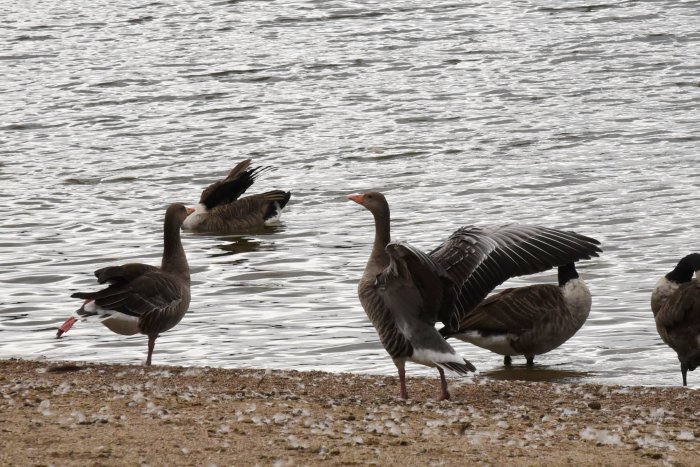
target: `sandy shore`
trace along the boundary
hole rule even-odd
[[[0,362],[0,426],[2,442],[0,465],[290,465],[468,465],[472,464],[527,465],[697,465],[700,458],[700,398],[697,391],[680,388],[649,388],[497,381],[477,377],[472,380],[452,380],[453,401],[437,402],[438,379],[409,378],[410,401],[396,399],[397,378],[316,372],[232,370],[208,368],[150,367],[80,363],[4,360]]]

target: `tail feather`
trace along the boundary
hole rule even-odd
[[[471,372],[477,371],[473,364],[465,359],[463,359],[464,363],[452,362],[435,362],[435,364],[444,369],[449,370],[461,375],[465,375]]]

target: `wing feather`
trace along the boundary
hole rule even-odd
[[[97,292],[80,292],[70,295],[74,298],[78,298],[94,300],[96,305],[102,308],[119,312],[133,316],[141,317],[150,313],[157,313],[171,308],[182,300],[182,291],[179,285],[168,275],[157,271],[145,274],[126,284],[122,283],[110,286]]]
[[[446,271],[454,284],[457,303],[453,313],[441,317],[449,332],[459,329],[459,323],[496,287],[511,277],[537,273],[568,263],[597,256],[602,251],[597,240],[576,233],[541,227],[515,224],[496,226],[466,226],[459,229],[442,244],[430,253],[430,257]]]
[[[246,159],[235,166],[230,172],[225,179],[215,182],[203,190],[200,199],[200,204],[204,204],[208,210],[218,206],[233,202],[243,195],[248,188],[253,185],[258,176],[272,168],[270,167],[261,167],[249,168],[252,162],[250,159]]]

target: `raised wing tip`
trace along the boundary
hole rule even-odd
[[[276,167],[270,166],[258,166],[260,167],[255,167],[248,169],[251,177],[256,178],[262,174],[276,170]]]

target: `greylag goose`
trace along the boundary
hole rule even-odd
[[[651,298],[651,308],[655,319],[657,330],[663,341],[676,352],[681,365],[683,386],[687,386],[687,372],[695,370],[700,364],[700,254],[696,253],[685,256],[680,260],[674,269],[659,280],[653,290]],[[697,278],[692,278],[694,272]]]
[[[279,218],[283,209],[289,201],[291,193],[277,190],[239,198],[255,181],[259,175],[266,171],[270,167],[260,167],[250,168],[251,160],[247,159],[239,163],[233,168],[225,179],[216,182],[209,186],[202,192],[199,203],[183,223],[183,228],[187,230],[225,234],[244,231],[259,228],[272,221]]]
[[[460,228],[435,250],[427,255],[404,242],[390,242],[390,210],[384,194],[376,192],[348,195],[349,199],[363,206],[373,214],[375,222],[375,237],[373,247],[363,275],[358,285],[359,299],[367,315],[377,331],[381,342],[398,369],[401,398],[408,398],[405,376],[405,362],[410,361],[438,369],[441,382],[440,400],[450,398],[444,373],[444,368],[462,374],[476,370],[473,365],[455,352],[435,328],[435,323],[439,321],[446,325],[447,330],[457,329],[461,319],[495,287],[510,277],[542,271],[558,265],[597,255],[599,251],[596,240],[570,232],[512,224],[503,226],[489,227],[468,226]]]
[[[534,356],[543,354],[560,346],[575,334],[585,322],[591,309],[591,296],[587,287],[576,271],[574,263],[569,263],[558,268],[558,286],[545,284],[506,289],[485,299],[460,322],[458,330],[448,334],[441,330],[445,337],[454,337],[505,356],[504,365],[510,365],[512,355],[525,355],[528,367],[534,364]]]
[[[72,298],[84,299],[84,303],[76,312],[78,317],[71,317],[60,326],[57,332],[57,337],[61,337],[80,317],[99,316],[103,324],[113,332],[123,335],[144,334],[148,336],[148,350],[146,365],[150,365],[155,342],[159,334],[172,328],[180,322],[188,308],[190,301],[190,278],[189,267],[180,237],[180,228],[187,215],[186,207],[181,204],[171,204],[166,211],[164,225],[164,250],[160,267],[137,263],[132,263],[99,269],[94,273],[100,284],[109,283],[107,288],[94,292],[78,292],[71,295]]]

